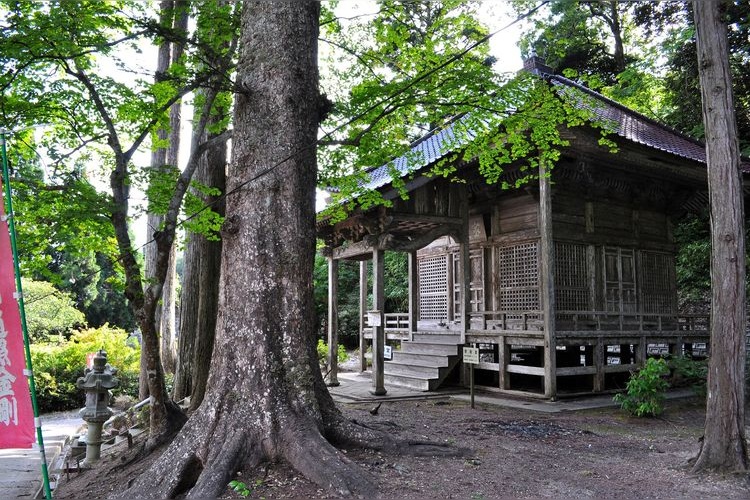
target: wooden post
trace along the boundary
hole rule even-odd
[[[384,305],[385,301],[384,284],[384,251],[380,249],[373,250],[373,308],[380,312],[380,325],[372,327],[373,334],[372,343],[372,388],[371,393],[375,395],[385,395],[387,391],[384,387],[384,356],[385,334]]]
[[[540,191],[539,200],[540,255],[540,274],[541,278],[540,295],[544,321],[544,368],[545,372],[544,379],[544,388],[545,396],[554,399],[556,395],[556,352],[554,274],[554,244],[552,236],[552,211],[550,178],[551,172],[546,171],[544,165],[540,165],[539,172],[539,185]]]
[[[458,278],[454,276],[454,257],[453,253],[447,253],[445,257],[447,269],[447,312],[446,325],[448,329],[455,319],[455,300],[454,296],[455,288],[455,280]]]
[[[365,354],[366,354],[367,344],[364,333],[365,325],[365,317],[367,309],[367,303],[368,289],[367,291],[368,279],[367,270],[368,262],[364,260],[360,262],[360,286],[359,309],[359,344],[360,370],[363,372],[367,370],[367,362]]]
[[[409,340],[413,340],[413,336],[418,330],[419,306],[419,274],[416,250],[408,254],[408,273],[409,315]]]
[[[338,261],[329,256],[328,261],[328,363],[329,369],[327,386],[340,386],[337,378],[338,364],[338,304],[337,300],[338,280]]]
[[[466,334],[470,327],[471,297],[471,269],[470,246],[469,212],[468,205],[468,192],[465,185],[461,191],[460,206],[462,222],[461,231],[461,240],[459,248],[460,253],[461,293],[461,343],[465,343],[466,339]]]
[[[506,344],[505,336],[500,336],[498,339],[499,346],[498,344],[499,351],[498,355],[499,369],[499,388],[505,390],[510,388],[509,372],[508,374],[507,369],[511,356],[510,345]]]
[[[596,371],[594,376],[593,389],[594,392],[600,392],[604,390],[606,386],[605,374],[604,369],[606,362],[603,342],[601,338],[597,338],[596,343],[593,347],[593,363],[596,368]]]

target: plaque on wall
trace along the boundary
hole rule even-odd
[[[483,215],[477,215],[469,218],[469,238],[470,242],[482,241],[486,241],[487,237],[484,222]]]

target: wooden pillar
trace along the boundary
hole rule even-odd
[[[540,295],[542,310],[544,317],[544,368],[545,372],[544,379],[544,396],[555,399],[556,395],[556,352],[555,319],[554,270],[554,244],[552,236],[552,206],[551,199],[550,172],[546,172],[542,164],[539,171],[539,204],[540,252],[540,274],[541,278]]]
[[[373,250],[373,308],[380,312],[380,325],[371,327],[373,331],[372,346],[372,388],[371,393],[375,395],[385,395],[387,391],[384,387],[384,356],[385,334],[384,303],[385,303],[384,282],[384,251],[379,249]]]
[[[455,280],[458,279],[454,274],[454,255],[451,253],[447,253],[445,257],[446,261],[447,275],[446,273],[447,281],[447,293],[448,297],[447,306],[447,312],[446,325],[449,329],[455,319],[455,300],[454,296],[455,288]]]
[[[328,261],[328,361],[329,370],[327,386],[340,386],[337,378],[338,366],[338,304],[337,300],[338,280],[338,261],[329,256]]]
[[[598,338],[595,345],[593,347],[593,363],[596,368],[596,372],[594,376],[593,389],[594,392],[600,392],[606,389],[606,384],[604,368],[606,364],[606,361],[604,349],[605,349],[604,344],[601,338]]]
[[[506,339],[503,335],[498,338],[498,346],[499,350],[498,354],[499,372],[499,388],[505,390],[510,388],[509,374],[507,370],[511,356],[510,345],[506,345]]]
[[[637,346],[635,346],[636,350],[635,357],[635,361],[639,366],[643,367],[648,357],[648,351],[647,353],[648,344],[647,340],[645,336],[639,338]]]
[[[367,370],[367,363],[366,356],[367,344],[364,333],[365,326],[365,317],[367,309],[368,286],[368,279],[367,270],[368,262],[364,260],[360,262],[360,285],[359,308],[359,346],[360,370],[363,372]]]
[[[460,210],[462,220],[461,231],[461,240],[459,248],[460,254],[460,268],[461,314],[460,318],[461,326],[461,342],[465,344],[466,334],[470,327],[471,297],[471,270],[470,247],[469,213],[468,200],[468,191],[465,185],[461,191]]]
[[[409,340],[413,340],[413,334],[418,331],[419,305],[419,274],[416,250],[408,254],[408,293],[409,301],[408,305],[409,319]]]

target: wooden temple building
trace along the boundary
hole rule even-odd
[[[463,182],[427,175],[444,152],[441,147],[451,127],[430,134],[412,147],[425,159],[416,170],[403,168],[404,158],[393,161],[403,174],[410,197],[404,201],[392,186],[391,169],[380,167],[370,171],[370,187],[380,190],[393,206],[354,211],[342,222],[318,221],[318,235],[326,242],[329,259],[329,344],[336,345],[336,301],[337,263],[342,259],[360,261],[362,315],[371,321],[363,324],[361,336],[373,338],[373,394],[385,394],[389,385],[402,385],[430,391],[446,381],[463,382],[462,346],[479,347],[476,383],[496,390],[554,398],[562,395],[622,389],[630,373],[650,355],[691,353],[708,342],[708,317],[678,313],[673,226],[680,216],[707,208],[707,177],[703,145],[561,76],[550,74],[533,60],[527,68],[560,89],[571,89],[585,96],[597,115],[614,125],[610,138],[619,145],[616,154],[599,144],[600,131],[586,126],[562,131],[569,143],[551,173],[516,189],[504,189],[487,183],[470,160],[455,173]],[[409,311],[384,314],[383,259],[385,251],[407,252],[409,267]],[[512,184],[522,173],[519,166],[510,165],[500,178]],[[367,305],[367,261],[373,264],[372,304]],[[384,361],[383,350],[386,343],[393,345],[393,359]],[[337,384],[335,362],[328,381]]]

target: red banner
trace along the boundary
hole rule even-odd
[[[34,419],[28,382],[24,374],[25,364],[23,337],[18,303],[15,297],[15,283],[13,258],[8,227],[4,217],[5,207],[4,198],[0,195],[0,257],[0,449],[11,448],[30,448],[35,441],[34,432]]]

